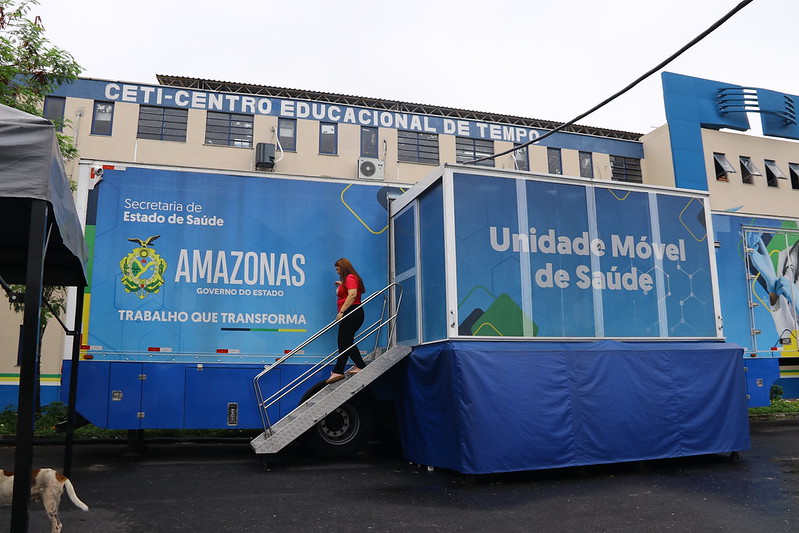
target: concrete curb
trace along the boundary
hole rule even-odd
[[[764,414],[750,415],[749,418],[750,422],[784,421],[794,421],[799,420],[799,413],[774,413],[772,414]]]

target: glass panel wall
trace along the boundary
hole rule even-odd
[[[419,199],[419,237],[421,254],[420,259],[421,311],[422,341],[427,342],[447,338],[447,320],[445,270],[445,254],[436,252],[445,250],[443,202],[442,185],[440,181]]]
[[[395,279],[403,288],[402,299],[397,320],[397,342],[401,344],[418,344],[418,336],[416,278],[417,271],[416,264],[416,210],[414,204],[394,218],[393,237],[395,272]]]

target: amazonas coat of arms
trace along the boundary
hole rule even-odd
[[[120,261],[120,266],[123,276],[121,281],[127,293],[135,293],[140,299],[146,298],[147,294],[159,292],[164,283],[163,275],[167,267],[167,262],[149,245],[161,236],[154,235],[145,240],[130,237],[128,240],[139,245]]]

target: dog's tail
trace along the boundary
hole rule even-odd
[[[88,511],[89,507],[77,497],[76,493],[72,484],[70,480],[66,479],[64,483],[67,494],[72,503],[79,508],[84,511]]]

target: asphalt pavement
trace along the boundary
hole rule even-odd
[[[472,476],[410,464],[398,453],[375,443],[352,459],[332,461],[315,459],[296,446],[281,452],[264,467],[246,443],[147,443],[147,453],[136,461],[126,456],[124,444],[78,444],[75,449],[72,478],[77,494],[91,509],[82,513],[64,496],[60,509],[65,533],[276,532],[336,531],[341,532],[447,531],[538,532],[711,532],[796,531],[799,506],[799,421],[752,423],[752,450],[742,452],[736,462],[728,454],[520,473]],[[36,446],[34,466],[62,468],[63,446]],[[50,532],[49,521],[40,503],[31,502],[29,532]],[[13,446],[0,447],[0,463],[8,470],[13,463]],[[0,530],[9,530],[10,511],[0,507]]]

